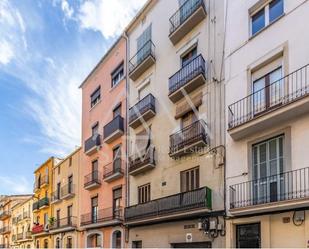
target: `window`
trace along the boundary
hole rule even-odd
[[[140,88],[138,90],[138,96],[139,100],[140,100],[147,96],[150,92],[150,81],[149,81]]]
[[[61,170],[60,166],[58,166],[57,171],[58,175],[60,175]]]
[[[121,65],[120,65],[113,71],[111,75],[112,79],[112,87],[113,87],[119,83],[122,79],[124,76],[124,64],[122,61]]]
[[[121,147],[120,145],[113,148],[113,167],[114,171],[120,170],[121,168]]]
[[[68,225],[72,225],[72,214],[73,206],[71,205],[67,207],[67,218],[68,220],[67,221]]]
[[[195,168],[180,172],[180,178],[181,192],[185,192],[200,188],[199,187],[199,167],[195,167]]]
[[[93,162],[92,160],[92,172],[97,172],[98,170],[98,160],[94,160]]]
[[[90,99],[91,97],[91,107],[95,106],[100,100],[101,99],[100,92],[100,87],[99,87],[91,94]]]
[[[259,143],[252,146],[252,164],[253,192],[253,198],[254,204],[266,203],[280,200],[280,197],[284,198],[285,195],[284,190],[283,182],[283,178],[279,177],[279,174],[283,173],[284,166],[283,163],[284,159],[283,150],[284,136],[279,136]],[[274,177],[274,175],[278,175],[278,177]]]
[[[59,248],[60,248],[60,239],[58,237],[56,240],[56,246],[54,247]]]
[[[56,195],[57,199],[60,199],[61,183],[59,181],[57,184],[57,190]]]
[[[141,63],[150,53],[151,51],[151,42],[150,44],[152,29],[150,24],[144,31],[137,39],[137,64]]]
[[[91,211],[92,223],[97,223],[98,215],[98,196],[91,198]]]
[[[72,237],[68,237],[67,239],[67,243],[66,248],[73,248],[73,246],[72,243],[73,245],[72,241]]]
[[[99,134],[99,123],[98,122],[94,124],[91,129],[92,129],[92,136],[95,136]]]
[[[40,248],[40,241],[38,239],[36,242],[36,248]]]
[[[121,243],[122,245],[121,240],[122,240],[121,231],[117,230],[118,231],[114,231],[112,237],[113,235],[113,240],[112,244],[113,248],[121,248]]]
[[[71,193],[73,193],[73,175],[72,175],[68,177],[68,191],[69,195]]]
[[[113,118],[118,117],[116,116],[121,116],[121,107],[122,107],[121,103],[119,104],[114,108],[113,113]]]
[[[181,57],[181,61],[182,67],[186,66],[188,64],[196,57],[197,53],[197,48],[196,46],[187,53],[185,55]]]
[[[69,166],[72,166],[72,157],[70,157],[69,160]]]
[[[251,16],[251,35],[255,34],[276,20],[281,16],[283,15],[284,11],[284,9],[283,0],[273,0],[268,4],[261,9],[256,13]]]
[[[122,192],[122,188],[118,188],[113,190],[113,210],[114,216],[115,218],[119,218],[121,214],[121,206]]]
[[[48,248],[48,239],[45,239],[44,242],[44,248]]]
[[[144,203],[149,202],[151,198],[150,197],[150,183],[143,185],[138,187],[138,203],[140,204]]]
[[[58,229],[60,225],[60,210],[59,208],[56,212],[56,225]]]
[[[132,248],[142,248],[142,241],[140,240],[136,241],[132,241]]]
[[[44,227],[47,223],[48,225],[48,213],[44,213]]]
[[[181,118],[181,128],[184,128],[190,125],[196,121],[197,121],[197,118],[194,112],[192,111],[191,111],[187,113]]]
[[[260,248],[261,244],[260,223],[256,223],[252,224],[248,224],[238,225],[236,227],[236,248]]]
[[[283,78],[282,77],[282,68],[280,67],[263,76],[257,80],[253,81],[253,101],[254,115],[260,114],[262,112],[281,104],[282,98],[284,94],[284,81],[279,79]]]

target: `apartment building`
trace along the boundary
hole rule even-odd
[[[128,38],[129,111],[128,116],[129,133],[128,142],[129,151],[128,170],[128,206],[125,211],[125,223],[129,230],[128,247],[225,247],[224,202],[224,104],[224,86],[220,80],[223,73],[223,62],[224,2],[211,0],[159,1],[148,1],[125,31]]]
[[[226,110],[228,129],[226,136],[227,160],[227,207],[230,218],[227,223],[226,247],[308,247],[309,223],[308,218],[309,176],[308,159],[307,155],[309,146],[309,112],[309,80],[308,76],[309,70],[309,37],[306,24],[308,20],[309,2],[300,0],[254,0],[246,1],[236,0],[227,2],[227,26],[225,58]]]
[[[33,217],[32,208],[33,200],[32,195],[25,200],[16,204],[12,209],[11,220],[12,218],[12,242],[11,247],[14,248],[34,248],[34,246],[32,238],[32,231],[31,233],[33,222]]]
[[[79,147],[60,162],[54,166],[52,173],[53,175],[53,191],[51,194],[52,218],[52,222],[50,222],[49,233],[52,234],[53,240],[53,244],[55,248],[75,248],[79,246],[79,235],[78,231],[79,225],[79,202],[81,183],[80,184],[81,154],[81,148]]]
[[[51,196],[53,189],[53,176],[52,171],[55,165],[59,163],[60,159],[54,157],[50,157],[50,158],[36,169],[34,173],[35,177],[33,203],[32,210],[34,223],[32,229],[34,244],[36,248],[48,248],[53,247],[52,239],[49,233],[50,225],[52,222],[51,218],[53,214],[52,207],[50,204]]]
[[[80,225],[82,232],[81,243],[81,247],[110,247],[117,248],[124,247],[123,208],[125,204],[126,187],[125,182],[125,173],[126,139],[124,135],[126,132],[126,61],[126,40],[121,36],[113,45],[81,85],[82,93],[82,148],[83,152],[81,156],[82,163],[81,172],[81,193],[79,205],[80,209]]]
[[[26,200],[32,196],[30,195],[13,195],[9,196],[1,196],[0,201],[0,220],[1,224],[0,231],[0,248],[6,248],[10,247],[13,243],[12,222],[12,209],[18,204]]]

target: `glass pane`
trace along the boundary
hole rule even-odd
[[[266,143],[262,144],[261,144],[259,148],[260,148],[260,152],[259,150],[260,156],[260,163],[262,163],[266,162]]]
[[[260,10],[259,12],[252,16],[252,35],[253,35],[257,32],[263,28],[264,28],[265,24],[265,13],[264,9]]]
[[[282,78],[282,72],[281,67],[269,74],[270,82],[271,86],[270,87],[270,97],[271,95],[270,105],[275,105],[280,103],[282,98],[284,95],[284,81]]]
[[[260,178],[263,178],[267,176],[267,170],[266,163],[261,163],[260,166]]]
[[[273,140],[272,139],[269,143],[269,158],[270,160],[278,158],[277,157],[277,139]]]
[[[253,97],[254,113],[257,113],[263,111],[265,108],[265,104],[266,100],[265,95],[265,89],[264,91],[265,85],[265,78],[261,78],[253,83]]]
[[[283,0],[275,0],[271,2],[269,6],[269,22],[271,22],[275,20],[282,15],[284,10],[283,7]]]
[[[279,173],[277,169],[277,159],[275,160],[270,161],[270,174],[271,176],[273,175],[277,175]],[[275,178],[271,177],[271,178],[270,180],[272,181],[277,180]]]

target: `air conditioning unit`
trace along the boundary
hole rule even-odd
[[[193,241],[192,233],[187,233],[186,236],[186,242],[189,243]]]

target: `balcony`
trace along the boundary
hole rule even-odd
[[[104,127],[104,142],[109,144],[114,141],[118,138],[122,136],[124,133],[124,118],[118,115],[110,122],[106,125]]]
[[[65,232],[69,231],[74,230],[77,228],[77,217],[75,217],[71,216],[73,217],[68,217],[57,220],[50,226],[50,233],[56,233]]]
[[[24,233],[18,233],[17,236],[17,240],[18,242],[22,242],[28,240],[32,240],[32,233],[29,231],[28,231]]]
[[[204,19],[206,18],[206,11],[203,0],[188,0],[183,4],[182,4],[178,10],[170,17],[170,32],[169,37],[174,46],[176,44],[187,34],[198,24]]]
[[[101,181],[102,177],[101,172],[97,171],[94,171],[84,177],[84,188],[87,190],[91,190],[97,188],[101,186]]]
[[[249,181],[236,184],[229,187],[230,203],[230,212],[235,215],[246,214],[254,214],[264,212],[278,210],[276,211],[306,207],[309,205],[309,168],[302,168],[295,170],[286,172],[259,179]]]
[[[19,240],[23,240],[24,238],[24,234],[22,233],[18,233],[16,237],[18,241]]]
[[[154,53],[155,47],[151,40],[149,40],[144,44],[142,48],[140,48],[134,56],[130,59],[129,64],[129,77],[134,81],[138,79],[143,73],[155,63],[155,55]]]
[[[30,219],[30,210],[29,212],[25,211],[24,213],[23,211],[23,220],[26,219]]]
[[[37,212],[39,209],[39,202],[37,202],[39,201],[35,202],[32,204],[32,208],[33,212]]]
[[[234,140],[238,140],[271,127],[281,124],[286,121],[309,112],[309,75],[309,63],[307,65],[291,73],[263,88],[228,106],[229,115],[228,120],[229,133]]]
[[[4,235],[11,232],[11,228],[9,226],[5,226],[1,228],[0,229],[0,234],[3,235]]]
[[[39,209],[43,209],[48,207],[49,205],[49,198],[47,197],[45,197],[39,200]]]
[[[44,225],[43,224],[41,225],[37,224],[39,225],[34,225],[32,229],[32,234],[39,234],[45,232]]]
[[[129,126],[135,129],[139,126],[144,122],[148,121],[150,119],[155,116],[156,112],[155,103],[155,97],[151,94],[149,94],[139,101],[139,102],[129,109]]]
[[[73,184],[68,184],[64,186],[61,189],[61,195],[62,199],[68,200],[69,199],[74,197],[75,195],[75,185]]]
[[[202,85],[206,83],[206,75],[205,77],[206,70],[205,61],[202,55],[200,54],[193,59],[187,64],[184,66],[172,76],[169,79],[169,95],[170,100],[174,103],[180,100],[186,95],[190,93]]]
[[[2,210],[4,211],[0,212],[0,220],[2,221],[10,217],[11,216],[11,212],[7,210]]]
[[[90,138],[85,141],[85,147],[84,151],[88,156],[94,154],[98,149],[101,145],[101,135],[97,134],[90,137]]]
[[[124,173],[124,161],[121,160],[121,158],[117,158],[111,163],[105,166],[104,165],[104,169],[103,180],[106,182],[111,182],[118,179],[123,177]]]
[[[61,199],[60,190],[60,189],[56,191],[51,194],[51,204],[55,204],[62,201]]]
[[[47,175],[43,175],[42,177],[41,175],[40,185],[39,183],[39,188],[43,188],[47,186],[48,186],[49,182],[49,176]]]
[[[204,187],[192,191],[180,193],[173,195],[153,200],[149,202],[132,206],[125,209],[125,223],[129,225],[139,224],[143,224],[166,220],[171,220],[176,218],[185,217],[193,217],[210,211],[212,207],[211,191],[208,187]]]
[[[145,151],[130,157],[129,160],[129,174],[134,176],[152,169],[155,167],[155,148],[152,144],[150,147],[145,150]]]
[[[199,152],[208,144],[208,137],[205,130],[206,126],[205,122],[203,120],[199,120],[171,135],[170,136],[170,147],[169,156],[174,158],[188,154]]]
[[[86,229],[104,226],[108,226],[121,224],[123,219],[123,210],[120,206],[118,209],[109,208],[103,209],[98,210],[97,214],[88,213],[86,214],[81,215],[81,226]]]

